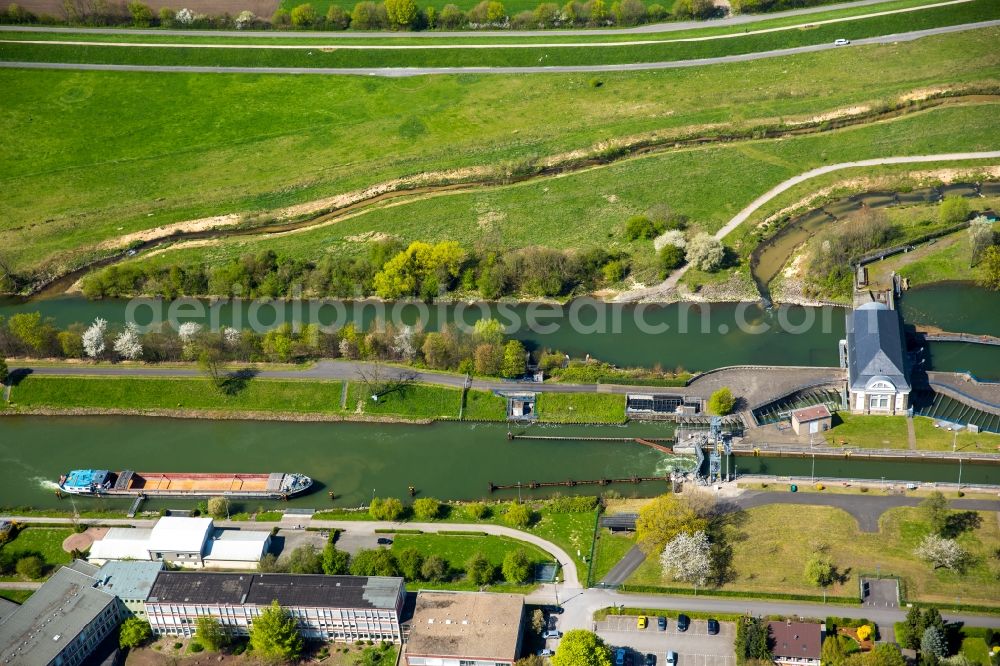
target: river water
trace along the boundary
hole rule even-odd
[[[28,506],[70,509],[74,502],[78,508],[126,508],[128,500],[57,499],[53,481],[70,468],[128,468],[145,471],[303,472],[317,480],[313,492],[285,503],[252,501],[236,510],[253,510],[259,506],[348,507],[367,503],[373,495],[406,498],[411,484],[423,495],[445,499],[516,498],[517,490],[490,493],[488,483],[506,484],[665,475],[671,467],[690,468],[690,458],[669,456],[637,443],[575,440],[507,440],[507,424],[438,423],[427,426],[340,423],[293,423],[155,419],[138,417],[0,417],[0,507]],[[839,459],[815,461],[816,476],[956,482],[959,466],[951,463],[894,463]],[[631,424],[627,426],[532,426],[517,433],[571,436],[635,437],[671,436],[670,424]],[[811,460],[735,457],[736,472],[810,476]],[[619,483],[603,488],[595,485],[520,491],[523,497],[558,492],[596,493],[611,489],[625,496],[646,496],[665,491],[665,482]],[[997,483],[1000,467],[968,464],[963,465],[963,483]],[[181,507],[194,503],[170,500],[168,506]],[[149,502],[145,508],[160,508],[168,503]]]
[[[315,301],[291,302],[279,301],[263,305],[244,302],[220,302],[214,308],[201,301],[190,301],[187,308],[175,308],[178,321],[198,320],[206,324],[270,327],[282,322],[313,322],[334,328],[350,320],[367,325],[379,315],[436,331],[444,321],[470,326],[483,315],[497,317],[531,349],[548,347],[581,358],[587,355],[621,366],[638,366],[697,371],[738,364],[833,366],[838,363],[837,343],[844,335],[844,309],[785,305],[768,311],[755,303],[730,303],[649,305],[610,305],[582,298],[568,305],[530,304],[384,304],[361,301],[317,306]],[[948,330],[981,333],[1000,331],[1000,294],[964,284],[910,290],[902,301],[906,322],[940,325]],[[36,310],[63,326],[100,316],[115,324],[124,321],[130,306],[125,300],[88,301],[80,297],[66,296],[29,302],[0,301],[0,316]],[[934,369],[948,371],[975,370],[976,377],[1000,380],[1000,349],[953,343],[935,343],[929,346]],[[174,320],[168,304],[154,301],[134,308],[133,317],[139,324]]]
[[[53,482],[69,468],[130,468],[142,471],[304,472],[318,480],[313,493],[290,502],[293,507],[358,506],[376,495],[405,497],[411,484],[424,494],[445,499],[489,498],[488,483],[502,484],[664,475],[673,465],[690,464],[635,443],[570,440],[507,440],[505,424],[438,423],[428,426],[340,423],[302,423],[176,420],[130,417],[18,417],[0,417],[0,506],[68,507],[67,501],[55,498]],[[843,309],[785,306],[769,312],[754,304],[625,306],[597,311],[581,300],[569,306],[489,305],[472,308],[450,305],[429,309],[423,323],[431,331],[443,321],[472,321],[487,314],[522,323],[532,314],[538,325],[532,329],[522,326],[514,333],[532,347],[554,347],[579,358],[587,354],[616,364],[704,370],[732,364],[836,365],[838,340],[844,335]],[[908,323],[934,324],[948,330],[996,334],[1000,329],[1000,295],[965,285],[944,285],[908,291],[902,305]],[[957,466],[950,463],[899,463],[839,460],[816,460],[816,476],[927,481],[957,481]],[[27,302],[0,302],[0,316],[38,310],[61,326],[102,316],[112,322],[124,321],[127,302],[115,300],[90,302],[76,296]],[[941,342],[929,347],[935,369],[973,371],[978,377],[1000,377],[1000,348]],[[669,424],[630,424],[626,426],[532,426],[530,432],[571,437],[633,437],[670,436]],[[813,472],[810,459],[736,458],[737,471],[808,477]],[[998,468],[967,464],[962,474],[965,483],[998,483]],[[623,495],[651,495],[664,490],[664,483],[611,485]],[[246,322],[251,312],[248,304],[219,308],[220,323]],[[404,321],[414,322],[424,315],[416,305],[401,308]],[[346,313],[346,318],[367,323],[375,315],[372,309]],[[597,485],[537,491],[599,493]],[[282,303],[269,318],[292,317],[294,304]],[[90,506],[125,506],[123,501],[75,499]],[[494,497],[517,496],[517,490],[494,493]]]

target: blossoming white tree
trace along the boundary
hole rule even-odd
[[[710,544],[707,534],[703,531],[698,531],[694,533],[682,532],[667,543],[660,558],[662,568],[665,574],[679,581],[695,583],[697,585],[704,585],[711,571]]]
[[[662,234],[654,239],[654,248],[657,252],[667,245],[673,245],[683,249],[687,244],[687,240],[683,231],[674,229],[666,231]]]
[[[919,558],[933,564],[934,568],[959,569],[965,561],[967,552],[953,539],[944,538],[936,534],[928,534],[923,539],[918,547],[914,550],[914,554]]]
[[[410,361],[414,358],[416,351],[413,340],[414,336],[414,332],[412,326],[403,326],[394,337],[392,349],[398,355],[405,360]]]
[[[238,329],[231,327],[224,327],[222,331],[222,337],[225,344],[230,347],[235,347],[240,341],[241,333]]]
[[[105,351],[105,335],[107,327],[107,320],[98,317],[94,321],[86,330],[82,336],[82,344],[86,355],[91,358],[97,358]]]
[[[143,348],[139,336],[138,328],[134,322],[127,322],[123,331],[116,336],[114,343],[114,351],[126,360],[135,360],[141,356]]]
[[[688,242],[686,257],[688,263],[703,271],[714,271],[721,266],[724,256],[724,249],[721,241],[706,233],[700,233]]]
[[[174,20],[178,23],[185,25],[189,25],[195,21],[195,14],[191,9],[183,8],[176,13]]]
[[[253,26],[257,20],[257,16],[252,12],[248,10],[243,10],[236,18],[234,22],[236,28],[241,30]]]
[[[202,329],[201,325],[195,322],[185,322],[178,327],[178,335],[181,341],[185,344],[189,344],[197,335]]]

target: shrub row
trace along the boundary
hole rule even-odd
[[[541,3],[534,8],[511,15],[499,0],[485,0],[465,12],[455,4],[420,9],[414,0],[388,0],[379,3],[368,1],[359,2],[349,11],[338,5],[331,5],[325,14],[319,14],[311,3],[303,3],[291,9],[280,8],[270,17],[260,17],[247,10],[235,14],[207,15],[183,8],[178,11],[165,7],[155,14],[147,4],[137,0],[117,3],[104,1],[89,3],[79,0],[66,0],[63,18],[46,13],[36,14],[13,2],[0,13],[0,23],[53,25],[57,24],[185,28],[258,30],[269,29],[338,30],[519,29],[548,29],[578,27],[630,26],[665,20],[706,19],[720,15],[721,10],[709,0],[673,0],[669,7],[657,2],[647,4],[640,0],[614,0],[609,4],[604,0],[569,1],[562,5],[551,2]],[[738,13],[761,13],[800,7],[827,4],[836,0],[732,0],[732,11]]]
[[[829,595],[824,598],[822,595],[807,595],[734,590],[721,590],[701,588],[697,590],[689,588],[677,588],[660,586],[638,585],[621,585],[620,590],[627,593],[653,593],[714,596],[740,598],[753,598],[818,602],[824,602],[832,604],[859,604],[861,600],[857,597],[850,597]]]

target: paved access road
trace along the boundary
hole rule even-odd
[[[884,165],[1000,158],[1000,151],[985,151],[983,152],[968,152],[931,155],[901,156],[867,159],[822,166],[791,177],[762,194],[749,204],[713,235],[720,240],[745,222],[754,212],[779,195],[797,185],[818,176],[845,169]],[[618,303],[648,299],[665,295],[675,289],[681,277],[685,274],[689,267],[685,265],[673,273],[661,283],[652,287],[624,292],[615,299]],[[876,39],[895,41],[895,35]],[[1000,25],[1000,21],[985,22]],[[860,40],[855,43],[861,43],[867,40]],[[911,35],[916,33],[905,33]]]
[[[763,14],[749,14],[733,15],[720,19],[649,24],[630,28],[601,29],[499,31],[458,31],[446,32],[432,31],[360,32],[264,31],[213,30],[156,30],[128,28],[84,28],[41,26],[22,26],[10,25],[0,26],[0,31],[17,32],[71,33],[87,33],[113,35],[213,36],[248,38],[300,38],[307,39],[326,38],[351,39],[396,38],[408,39],[419,38],[434,39],[458,37],[484,39],[514,37],[592,36],[656,33],[744,25],[785,17],[803,16],[825,12],[881,4],[890,0],[857,0],[857,1]]]
[[[725,385],[738,397],[743,397],[754,406],[774,400],[802,387],[842,381],[844,370],[836,368],[787,366],[734,366],[710,371],[696,378],[687,386],[660,388],[658,392],[706,397]],[[545,383],[468,379],[462,375],[421,371],[397,366],[383,366],[385,375],[400,371],[417,382],[460,389],[468,384],[469,388],[488,391],[512,391],[578,393],[649,393],[651,388],[612,384]],[[41,366],[11,362],[11,373],[26,373],[44,376],[201,377],[202,373],[195,368],[100,364],[65,364]],[[363,361],[323,360],[304,370],[261,370],[255,376],[262,379],[323,380],[358,380],[362,371],[372,372],[373,364]]]
[[[565,610],[557,622],[561,631],[577,628],[594,630],[593,614],[600,609],[616,606],[715,613],[751,613],[757,615],[776,615],[821,618],[832,615],[869,619],[884,627],[905,619],[905,609],[881,609],[856,605],[828,605],[817,603],[770,601],[701,596],[634,595],[599,589],[576,590],[561,585],[557,595]],[[941,611],[947,621],[956,621],[975,626],[1000,628],[1000,615],[984,615]],[[556,600],[552,586],[544,586],[542,590],[528,597],[528,603],[552,604]]]
[[[433,75],[466,74],[506,74],[592,73],[661,70],[748,61],[851,47],[835,46],[832,42],[814,45],[719,57],[659,62],[589,65],[502,67],[433,67],[343,68],[204,66],[166,65],[137,65],[78,63],[9,61],[0,62],[0,68],[170,73],[274,74],[289,75],[338,75],[379,76],[393,78]],[[887,44],[918,39],[929,36],[966,31],[1000,25],[1000,20],[991,20],[854,40],[853,45]]]
[[[289,523],[297,523],[311,528],[344,530],[359,535],[375,535],[377,529],[384,533],[393,529],[406,530],[418,530],[428,533],[459,530],[503,536],[530,543],[551,554],[559,563],[562,569],[563,584],[575,590],[581,587],[575,562],[565,550],[553,543],[530,533],[504,526],[491,524],[438,523],[410,522],[312,520],[309,515],[295,516],[286,514],[281,524],[282,529],[289,530]],[[152,527],[158,519],[79,519],[78,523],[91,523],[110,526]],[[74,519],[30,516],[4,517],[6,519],[25,524],[36,523],[72,524]],[[242,521],[215,520],[216,527],[236,529],[266,529],[274,524]]]

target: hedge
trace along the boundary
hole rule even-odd
[[[728,590],[677,588],[643,585],[621,585],[619,591],[626,593],[649,593],[664,594],[718,596],[723,597],[805,601],[822,603],[850,605],[860,604],[860,598],[827,595],[824,600],[823,595],[805,595],[748,591]]]

